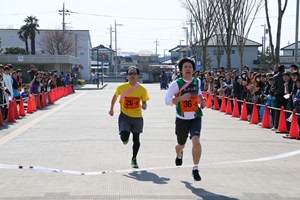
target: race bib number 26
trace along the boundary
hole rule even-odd
[[[124,107],[127,109],[135,109],[139,107],[140,105],[140,98],[136,97],[125,97],[124,102]]]

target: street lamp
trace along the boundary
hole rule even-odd
[[[117,24],[116,21],[115,19],[115,72],[117,77],[117,71],[118,61],[117,46],[117,26],[125,26],[122,24]]]

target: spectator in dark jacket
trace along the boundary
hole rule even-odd
[[[274,91],[275,101],[275,107],[280,109],[282,105],[286,109],[287,101],[284,97],[285,92],[284,85],[283,74],[285,70],[285,66],[284,65],[280,65],[278,68],[278,73],[275,74],[273,78],[273,80],[274,82],[272,87]],[[276,110],[275,112],[275,116],[274,125],[272,129],[273,131],[277,131],[278,127],[280,114],[280,110]]]

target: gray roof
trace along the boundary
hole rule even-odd
[[[219,34],[215,34],[217,35],[213,35],[210,39],[208,43],[208,46],[217,46],[218,37],[219,37],[219,41],[221,38],[222,37],[224,37],[226,42],[226,34],[223,35]],[[242,37],[245,41],[245,46],[262,46],[262,44],[246,38]],[[232,46],[237,46],[236,40],[234,38]],[[220,44],[222,44],[222,41],[221,42],[220,40]]]
[[[291,44],[280,49],[283,50],[295,50],[295,44],[297,43],[292,43],[294,44]],[[298,40],[298,50],[300,46],[300,43]]]

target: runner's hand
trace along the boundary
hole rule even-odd
[[[191,94],[189,93],[187,93],[181,96],[181,100],[184,101],[189,100],[191,98]]]
[[[112,110],[110,110],[109,113],[110,116],[113,116],[114,115],[114,111]]]

